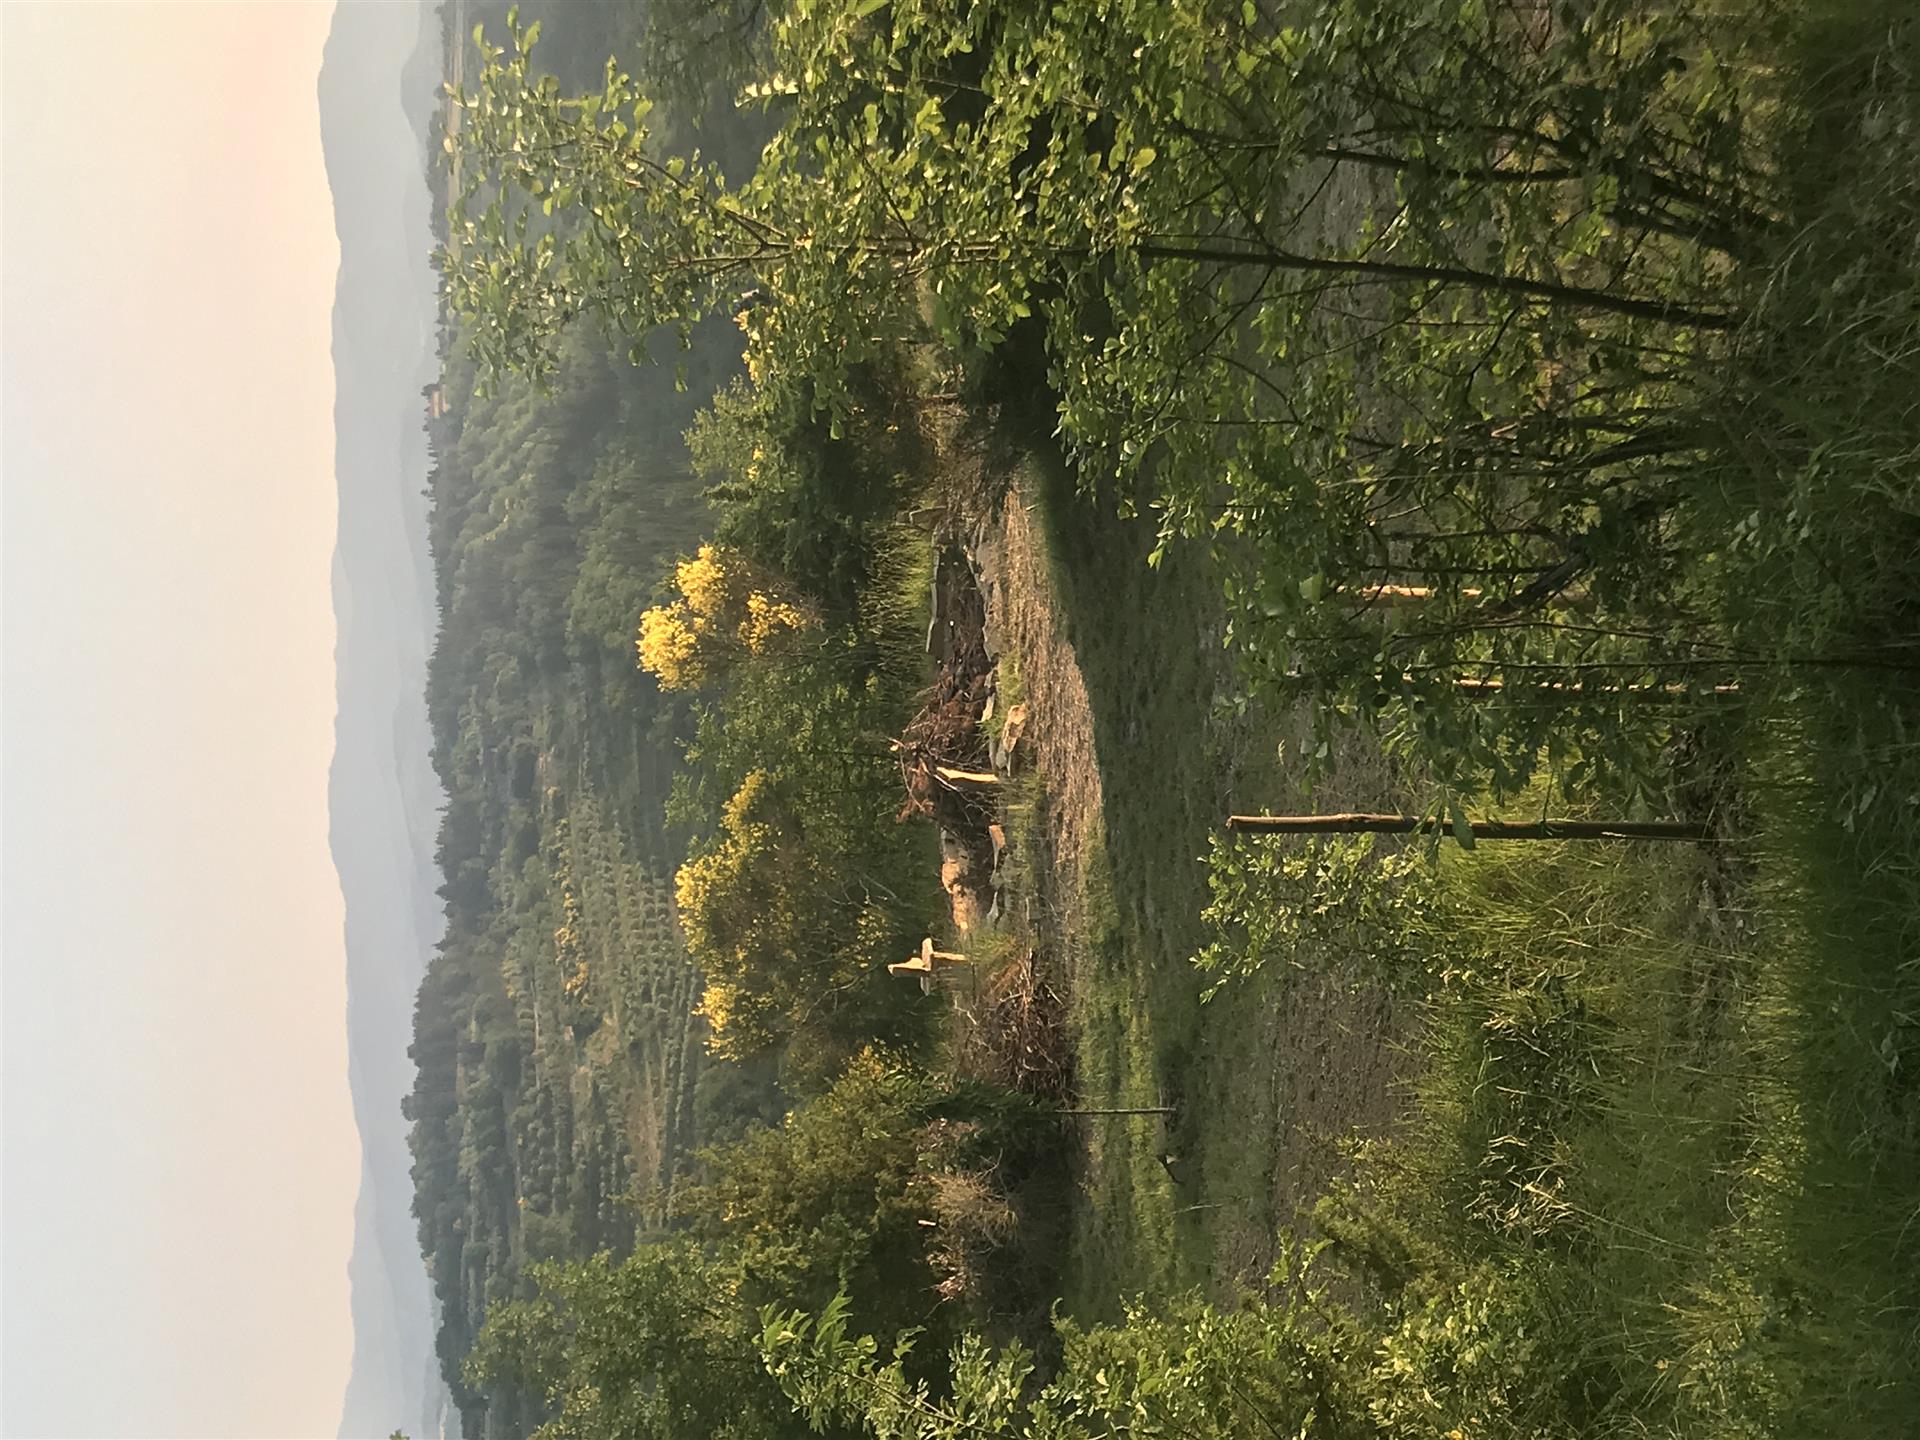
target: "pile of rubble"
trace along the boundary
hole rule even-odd
[[[1010,774],[1025,719],[1024,706],[1013,706],[993,728],[995,666],[985,647],[983,602],[970,557],[958,545],[943,549],[936,567],[928,646],[937,668],[921,708],[895,743],[906,796],[900,816],[929,815],[941,828],[941,882],[949,897],[955,930],[964,933],[998,918],[997,869],[1006,844],[998,818],[1001,781]]]

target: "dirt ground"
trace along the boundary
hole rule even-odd
[[[1201,1003],[1204,980],[1186,961],[1203,943],[1204,870],[1199,856],[1226,809],[1291,800],[1271,757],[1284,732],[1294,754],[1308,727],[1304,716],[1223,719],[1210,702],[1232,666],[1209,636],[1208,618],[1184,604],[1196,591],[1155,595],[1144,565],[1122,585],[1060,573],[1078,563],[1048,544],[1048,514],[1027,477],[1014,482],[992,514],[973,520],[965,540],[981,587],[988,650],[1018,677],[1030,714],[1012,769],[1038,777],[1030,834],[1010,837],[1036,851],[1035,896],[1007,896],[1012,924],[1027,920],[1050,980],[1069,996],[1082,1105],[1173,1104],[1167,1121],[1097,1121],[1085,1125],[1076,1267],[1084,1297],[1203,1285],[1221,1296],[1260,1282],[1272,1265],[1278,1227],[1301,1222],[1343,1167],[1347,1139],[1389,1133],[1401,1111],[1408,1072],[1403,1041],[1416,1020],[1389,996],[1338,974],[1281,968]],[[1393,783],[1373,747],[1357,741],[1310,803],[1355,808],[1377,806]],[[1109,694],[1091,683],[1074,635],[1100,648]],[[1073,517],[1111,528],[1089,505]]]
[[[1015,773],[1026,768],[1039,777],[1044,828],[1044,862],[1051,877],[1049,894],[1077,893],[1085,887],[1088,841],[1102,823],[1104,796],[1095,744],[1092,705],[1074,650],[1057,623],[1045,560],[1029,506],[1014,492],[993,516],[979,522],[970,546],[985,603],[987,648],[993,657],[1012,656],[1022,683],[1028,719],[1013,757]]]

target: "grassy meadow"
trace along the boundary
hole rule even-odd
[[[1231,666],[1204,632],[1214,593],[1193,554],[1147,569],[1142,527],[1104,518],[1034,467],[1027,474],[1044,527],[1059,619],[1087,678],[1103,801],[1083,870],[1052,901],[1050,935],[1067,976],[1078,1102],[1086,1107],[1175,1106],[1173,1116],[1087,1118],[1063,1291],[1071,1315],[1112,1320],[1128,1298],[1261,1293],[1283,1232],[1333,1240],[1355,1294],[1474,1256],[1524,1278],[1569,1384],[1563,1413],[1531,1417],[1546,1433],[1805,1434],[1902,1432],[1920,1410],[1920,1152],[1909,1067],[1919,1014],[1913,748],[1866,739],[1867,717],[1893,731],[1902,721],[1884,683],[1826,685],[1721,723],[1675,777],[1726,821],[1712,845],[1442,843],[1404,939],[1421,963],[1388,978],[1333,936],[1218,988],[1190,962],[1206,943],[1207,844],[1230,809],[1370,808],[1414,789],[1357,736],[1310,793],[1273,749],[1274,719],[1234,709]],[[1883,793],[1847,817],[1832,802],[1857,788],[1864,763]]]

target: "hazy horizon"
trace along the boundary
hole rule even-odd
[[[351,1262],[354,1355],[339,1422],[342,1437],[441,1434],[450,1397],[438,1372],[432,1295],[411,1208],[413,1186],[403,1101],[414,1085],[409,1052],[416,992],[444,925],[435,844],[443,794],[432,767],[425,678],[438,615],[427,533],[429,459],[421,391],[435,376],[438,285],[431,263],[433,206],[424,165],[442,64],[439,26],[425,0],[340,7],[329,32],[317,91],[341,259],[333,322],[339,533],[332,587],[339,626],[337,747],[329,777],[330,842],[345,901],[349,1068],[364,1160]]]

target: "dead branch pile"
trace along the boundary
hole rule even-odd
[[[935,1290],[944,1301],[980,1300],[987,1288],[987,1277],[993,1257],[1007,1245],[1018,1229],[1018,1214],[1000,1190],[991,1171],[940,1171],[930,1177],[933,1241],[928,1259],[942,1277]]]
[[[959,1006],[964,1023],[956,1031],[954,1064],[965,1074],[1041,1100],[1065,1101],[1072,1092],[1072,1059],[1065,1021],[1065,1009],[1058,994],[1036,971],[1033,952],[1028,948],[985,980],[979,992]]]
[[[979,727],[979,717],[991,689],[991,673],[962,673],[956,659],[944,663],[923,707],[906,728],[895,747],[907,796],[899,818],[925,814],[954,830],[976,830],[989,820],[996,804],[991,784],[966,777],[990,774],[987,748]]]
[[[956,549],[943,554],[936,572],[933,625],[929,642],[938,662],[935,677],[918,711],[895,744],[907,797],[899,816],[929,815],[955,831],[978,829],[990,819],[995,805],[990,785],[964,779],[965,775],[991,775],[989,749],[979,723],[993,689],[994,666],[985,649],[984,604],[968,558]]]

